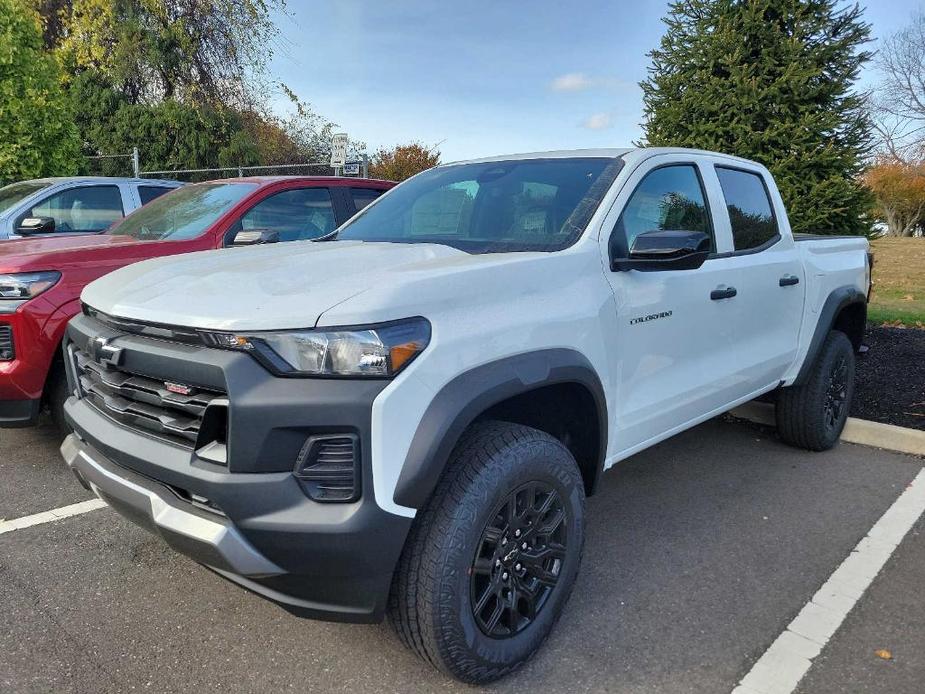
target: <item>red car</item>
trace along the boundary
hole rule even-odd
[[[32,425],[44,407],[50,409],[54,421],[63,430],[62,406],[67,392],[60,346],[67,321],[81,310],[79,295],[86,284],[123,266],[149,258],[235,246],[311,239],[326,235],[395,184],[387,181],[351,178],[255,177],[216,181],[185,186],[156,199],[99,235],[56,238],[52,235],[40,238],[0,242],[0,428]],[[234,288],[229,287],[229,297],[232,301]]]

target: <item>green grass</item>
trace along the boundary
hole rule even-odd
[[[883,238],[872,241],[871,245],[874,256],[873,291],[868,309],[868,319],[874,323],[910,327],[925,328],[925,238]]]

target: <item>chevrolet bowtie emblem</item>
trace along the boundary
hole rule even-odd
[[[121,360],[123,349],[109,343],[109,338],[98,336],[91,339],[88,344],[88,351],[90,356],[93,360],[103,364],[108,364],[112,366],[118,366]]]

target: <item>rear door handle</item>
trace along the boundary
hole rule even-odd
[[[779,281],[779,286],[782,287],[796,285],[800,282],[799,277],[792,275],[786,275],[781,277]]]
[[[737,290],[733,287],[728,287],[724,288],[718,288],[712,291],[710,295],[711,300],[719,300],[731,298],[737,296]]]

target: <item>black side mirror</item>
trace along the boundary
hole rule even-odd
[[[269,229],[251,229],[239,231],[236,233],[232,242],[232,247],[238,247],[260,245],[279,242],[280,238],[277,231]]]
[[[49,233],[55,232],[55,220],[51,217],[26,217],[20,223],[18,227],[15,231],[16,235],[26,236]]]
[[[696,269],[703,264],[711,252],[711,240],[708,234],[697,231],[673,230],[653,230],[640,234],[635,238],[628,258],[612,258],[611,265],[613,271],[638,270],[677,270]]]

